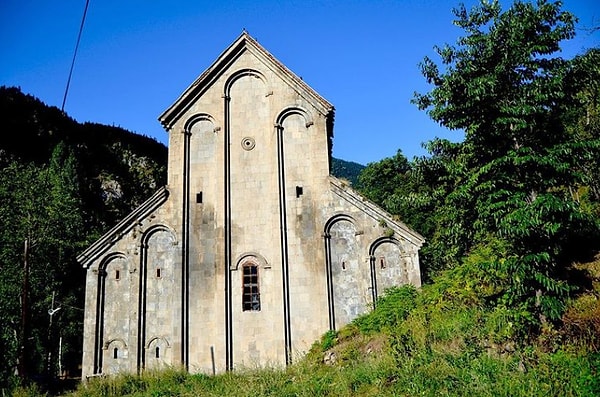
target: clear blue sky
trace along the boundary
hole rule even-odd
[[[452,24],[452,9],[460,2],[447,0],[363,1],[302,0],[288,1],[265,0],[243,1],[90,0],[89,7],[65,109],[70,116],[81,122],[89,121],[118,126],[153,137],[167,145],[167,134],[156,119],[218,56],[245,29],[271,53],[336,107],[333,156],[364,164],[392,156],[400,148],[408,158],[425,154],[420,144],[437,136],[455,140],[461,140],[460,132],[444,131],[410,103],[414,91],[426,92],[428,88],[417,66],[425,55],[434,57],[433,46],[453,43],[462,32]],[[21,87],[23,92],[37,97],[48,105],[61,106],[74,49],[86,0],[0,0],[0,85]],[[564,8],[580,18],[579,28],[600,27],[600,0],[564,0]],[[576,39],[566,44],[568,57],[600,44],[600,31],[592,34],[580,29]],[[464,4],[470,7],[476,1],[468,0]]]

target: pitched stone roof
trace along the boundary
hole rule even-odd
[[[358,208],[363,212],[379,222],[384,221],[387,226],[415,245],[419,249],[425,241],[424,237],[410,228],[402,222],[397,220],[390,214],[355,191],[350,186],[339,179],[330,175],[330,187],[332,192],[351,204]]]
[[[94,261],[107,251],[127,233],[137,225],[140,225],[143,220],[150,215],[166,201],[169,195],[169,191],[166,187],[162,187],[149,198],[126,217],[80,254],[75,259],[87,269]]]

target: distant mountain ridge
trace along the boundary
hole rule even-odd
[[[331,174],[337,177],[348,180],[354,187],[359,187],[359,180],[358,178],[360,174],[365,167],[364,165],[355,162],[339,159],[332,157],[332,167]]]
[[[40,165],[48,164],[54,148],[60,143],[65,144],[77,160],[78,176],[85,213],[89,215],[91,223],[102,229],[112,226],[151,195],[157,188],[166,184],[167,172],[167,149],[165,145],[151,138],[128,131],[122,128],[94,123],[80,123],[71,118],[56,107],[46,105],[34,96],[22,93],[19,88],[2,86],[0,90],[0,111],[4,115],[3,130],[0,134],[0,168],[4,168],[9,162],[33,163]]]

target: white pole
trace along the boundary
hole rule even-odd
[[[62,336],[60,336],[59,339],[59,347],[58,360],[59,374],[59,378],[62,378],[62,367],[61,363],[62,351]]]

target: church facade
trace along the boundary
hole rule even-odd
[[[199,78],[158,118],[169,134],[168,184],[78,256],[78,261],[87,269],[82,370],[83,379],[92,376],[180,365],[192,372],[217,373],[241,366],[284,365],[301,355],[326,331],[335,330],[372,308],[378,298],[390,285],[421,284],[418,251],[424,240],[421,236],[329,174],[333,133],[334,108],[244,31]]]

